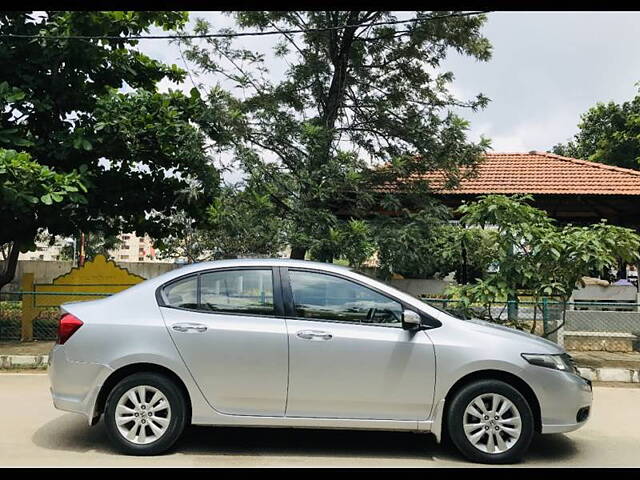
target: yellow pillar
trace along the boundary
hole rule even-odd
[[[37,310],[35,307],[35,295],[31,294],[23,294],[22,297],[21,332],[21,341],[33,341],[33,321],[37,314]],[[34,273],[24,273],[21,280],[20,287],[21,291],[34,291]]]

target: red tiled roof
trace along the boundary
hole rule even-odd
[[[603,195],[640,195],[640,171],[622,168],[599,163],[561,156],[544,152],[533,151],[528,153],[488,153],[478,165],[475,175],[462,180],[456,189],[444,189],[445,175],[436,171],[425,176],[434,190],[440,194],[514,194],[518,193],[567,195],[576,194]]]

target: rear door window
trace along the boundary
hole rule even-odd
[[[265,315],[271,316],[275,315],[272,273],[271,269],[241,269],[206,273],[200,274],[200,304],[199,309],[204,311],[220,313]]]

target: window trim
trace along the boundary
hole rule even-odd
[[[178,310],[204,314],[222,315],[250,317],[279,318],[284,318],[284,308],[282,302],[280,275],[276,275],[275,267],[271,266],[262,267],[240,266],[238,267],[231,267],[211,268],[194,272],[187,273],[178,277],[173,278],[156,288],[155,295],[158,306]],[[201,301],[201,275],[212,273],[218,273],[228,271],[241,271],[248,270],[252,271],[259,270],[272,272],[271,273],[274,303],[273,315],[241,312],[220,312],[200,309]],[[192,277],[196,277],[197,299],[198,308],[194,309],[174,306],[168,304],[164,294],[164,289],[173,284],[184,280]]]
[[[425,320],[432,322],[436,322],[436,320],[396,297],[381,290],[356,279],[333,272],[311,268],[295,267],[290,269],[287,267],[280,267],[283,277],[283,292],[285,308],[285,318],[303,321],[333,323],[386,328],[402,329],[402,322],[390,325],[358,322],[332,319],[300,317],[296,315],[295,304],[293,296],[289,271],[314,273],[328,275],[353,283],[375,292],[400,304],[403,310],[411,310],[418,314]],[[431,328],[442,325],[438,322],[439,325],[435,325]]]

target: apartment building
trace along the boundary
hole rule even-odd
[[[148,235],[138,236],[135,231],[131,233],[124,233],[119,235],[121,243],[116,249],[109,251],[110,258],[118,262],[154,262],[173,263],[174,259],[158,259],[156,251],[153,245],[153,241]],[[51,261],[62,260],[61,252],[65,245],[73,246],[74,242],[72,238],[56,238],[56,242],[50,246],[47,240],[41,240],[36,242],[36,249],[19,255],[19,260],[32,260]],[[79,242],[76,242],[75,248],[79,250]]]
[[[135,232],[131,233],[125,233],[118,236],[122,242],[118,248],[110,252],[113,257],[116,261],[131,262],[135,262],[158,261],[156,257],[156,252],[153,246],[152,239],[147,235],[139,236]]]

